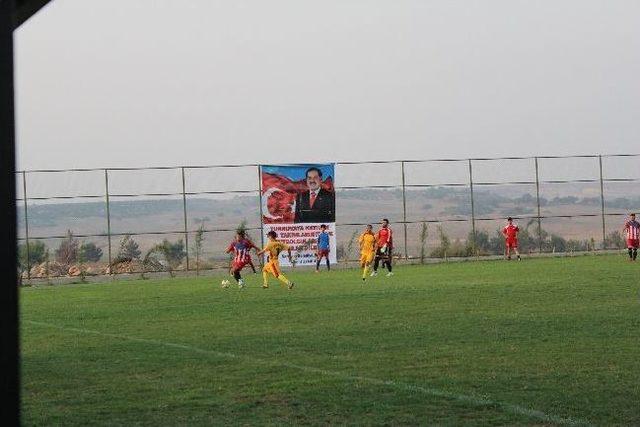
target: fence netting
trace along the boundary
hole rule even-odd
[[[520,225],[520,249],[524,254],[576,252],[624,248],[622,228],[627,214],[640,210],[640,155],[591,155],[587,156],[422,160],[336,163],[336,216],[338,261],[346,263],[354,261],[358,254],[357,237],[366,224],[378,224],[382,218],[389,218],[394,234],[396,259],[425,262],[431,259],[499,255],[503,253],[503,240],[500,231],[509,215]],[[19,266],[23,278],[28,279],[71,275],[220,270],[229,268],[229,256],[224,252],[240,224],[258,245],[262,243],[259,165],[52,170],[22,171],[16,173],[18,218]]]

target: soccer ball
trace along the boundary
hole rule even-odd
[[[228,288],[230,283],[229,280],[225,279],[223,279],[221,283],[221,287],[224,288]]]

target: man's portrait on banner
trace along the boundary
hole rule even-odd
[[[334,165],[330,164],[319,164],[317,165],[290,165],[262,166],[262,218],[264,224],[320,223],[335,223]]]
[[[320,168],[314,167],[309,167],[305,173],[305,180],[306,188],[298,193],[296,197],[294,223],[310,223],[335,222],[335,193],[322,187],[323,181],[323,174]]]

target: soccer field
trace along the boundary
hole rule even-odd
[[[640,425],[640,263],[630,263],[622,256],[582,256],[573,258],[527,259],[521,262],[488,261],[397,267],[395,277],[378,276],[363,284],[356,269],[317,274],[306,271],[285,270],[297,287],[289,292],[273,281],[269,290],[260,289],[261,276],[247,275],[247,289],[220,289],[220,277],[125,281],[96,284],[35,287],[21,289],[22,413],[24,425],[96,425],[349,424],[542,425]]]

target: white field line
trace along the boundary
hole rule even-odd
[[[590,426],[594,425],[586,420],[562,417],[514,404],[499,402],[486,398],[462,394],[390,380],[384,380],[368,377],[354,375],[286,362],[275,362],[238,355],[234,353],[203,349],[188,345],[103,332],[93,330],[70,327],[65,327],[38,321],[26,320],[25,322],[33,325],[58,329],[64,331],[101,336],[183,350],[199,354],[229,359],[244,360],[250,363],[259,364],[275,367],[283,367],[340,379],[350,381],[390,387],[397,389],[451,400],[466,403],[472,406],[492,406],[500,409],[505,412],[528,417],[544,422],[573,426]]]

